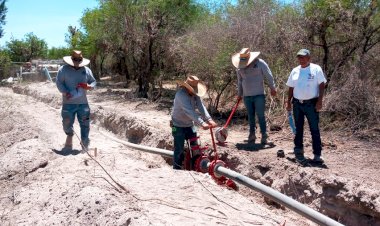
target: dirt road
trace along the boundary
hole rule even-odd
[[[107,173],[87,154],[80,154],[79,139],[74,140],[74,149],[71,153],[62,151],[65,135],[61,129],[60,96],[53,83],[33,83],[0,90],[0,225],[179,225],[278,225],[286,219],[288,225],[315,225],[307,220],[269,201],[265,201],[261,195],[242,186],[238,193],[218,185],[206,174],[184,171],[173,171],[167,161],[160,156],[133,150],[103,135],[116,136],[131,142],[171,150],[171,140],[170,129],[167,124],[169,120],[170,104],[150,103],[144,100],[130,98],[125,90],[99,88],[89,96],[93,115],[90,135],[91,143],[90,155],[97,148],[97,161],[106,169]],[[226,147],[217,147],[221,157],[232,169],[274,188],[348,225],[380,225],[380,219],[380,153],[379,144],[370,144],[347,138],[336,137],[332,134],[322,134],[326,167],[301,167],[285,158],[277,158],[276,153],[279,148],[285,150],[286,157],[291,158],[292,137],[287,128],[270,134],[275,143],[274,147],[265,148],[247,146],[243,141],[246,136],[246,125],[232,125]],[[209,131],[199,131],[204,143],[210,143]],[[80,132],[77,125],[75,131]]]

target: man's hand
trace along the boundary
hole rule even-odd
[[[271,89],[273,88],[269,89],[271,90],[270,93],[271,91],[271,96],[276,96],[277,94],[277,92],[275,88]]]
[[[64,94],[66,97],[66,99],[70,99],[72,96],[73,95],[68,92]]]
[[[317,112],[319,112],[322,108],[322,101],[318,99],[317,104],[316,102],[316,107],[315,107]]]
[[[210,125],[208,123],[204,122],[203,122],[201,126],[202,128],[202,129],[206,130],[210,128]]]
[[[290,101],[288,101],[286,106],[286,110],[289,111],[293,110],[292,109],[292,105]]]
[[[86,83],[79,83],[76,88],[84,88],[82,89],[89,90],[93,88]]]
[[[213,128],[217,126],[216,122],[211,119],[206,123],[209,125],[209,128]]]

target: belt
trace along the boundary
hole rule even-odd
[[[295,102],[297,102],[303,104],[312,103],[317,100],[317,98],[307,99],[309,100],[304,100],[293,98]]]

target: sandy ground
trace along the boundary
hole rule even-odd
[[[258,193],[239,184],[238,192],[216,184],[209,175],[190,171],[175,171],[171,169],[170,161],[160,156],[134,150],[110,138],[114,137],[135,143],[171,150],[172,140],[168,124],[170,117],[170,102],[151,103],[146,100],[131,98],[126,90],[99,88],[89,94],[93,115],[90,134],[91,144],[89,153],[80,154],[79,139],[74,138],[74,150],[69,152],[62,150],[65,137],[61,127],[60,106],[60,95],[53,84],[41,82],[0,89],[0,225],[279,225],[286,220],[286,225],[316,225],[299,215],[268,200]],[[302,167],[292,162],[292,135],[285,125],[282,130],[269,132],[274,145],[269,147],[245,144],[247,124],[244,120],[235,120],[229,128],[228,145],[216,147],[220,157],[232,169],[275,189],[347,225],[380,225],[380,156],[379,143],[369,143],[331,133],[322,133],[326,166]],[[211,145],[210,131],[200,131],[201,143]],[[311,158],[310,136],[306,136],[306,154]],[[276,154],[279,149],[285,150],[286,158],[278,158]],[[75,132],[80,132],[76,121]],[[95,147],[98,153],[94,157]]]

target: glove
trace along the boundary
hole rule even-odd
[[[89,89],[93,88],[86,83],[79,83],[76,88],[82,88],[86,90],[91,90]]]

